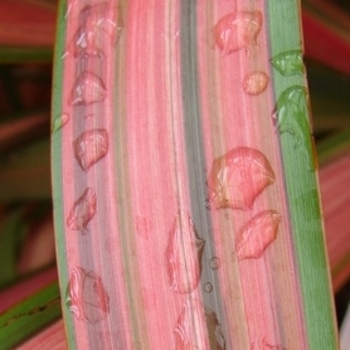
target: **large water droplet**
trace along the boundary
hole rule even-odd
[[[97,274],[92,271],[88,271],[81,267],[77,267],[72,269],[67,289],[67,293],[65,302],[69,309],[77,319],[89,322],[90,323],[95,323],[99,322],[105,318],[109,312],[109,298],[101,279]]]
[[[269,82],[269,78],[266,73],[260,71],[256,71],[245,75],[245,76],[243,80],[243,88],[246,93],[252,95],[257,95],[265,91]]]
[[[79,230],[85,232],[87,228],[87,225],[96,213],[96,195],[93,189],[87,188],[82,195],[74,204],[71,210],[67,220],[67,225],[70,229],[75,230]]]
[[[266,187],[274,182],[275,177],[269,162],[265,156],[258,150],[246,147],[239,147],[230,151],[224,155],[214,160],[210,176],[208,180],[209,192],[209,208],[223,208],[244,209],[251,208],[255,199]]]
[[[86,6],[80,11],[79,18],[81,24],[75,33],[73,38],[69,46],[69,51],[73,51],[75,57],[83,55],[86,56],[98,56],[102,57],[105,55],[106,47],[105,48],[106,42],[110,45],[114,45],[116,41],[117,31],[117,24],[115,18],[116,14],[116,10],[112,2],[102,2],[97,4]]]
[[[273,210],[266,210],[256,215],[247,223],[241,228],[237,234],[236,241],[236,252],[239,259],[259,258],[271,243],[277,238],[278,226],[281,220],[281,215],[277,212]]]
[[[251,45],[256,44],[256,39],[262,27],[263,16],[260,11],[243,11],[245,12],[230,13],[221,18],[214,27],[213,31],[216,44],[220,49],[224,55],[226,55],[240,49],[249,47]]]
[[[70,103],[73,105],[88,105],[104,101],[107,95],[106,89],[102,79],[94,74],[87,72],[83,72],[77,79],[73,87],[71,94]]]
[[[190,293],[196,288],[199,282],[201,271],[201,260],[205,244],[204,240],[200,238],[189,215],[185,211],[180,211],[174,222],[173,226],[170,232],[168,244],[166,252],[166,260],[168,273],[171,285],[171,290],[181,293]]]
[[[78,137],[73,143],[74,155],[82,169],[86,171],[94,164],[104,157],[105,157],[108,151],[108,135],[107,130],[103,129],[93,129],[85,132]]]
[[[225,350],[225,340],[219,323],[216,315],[213,311],[206,307],[198,300],[194,298],[189,298],[186,302],[178,319],[174,331],[176,339],[176,350],[190,350],[188,349],[209,350],[213,349],[220,350]]]

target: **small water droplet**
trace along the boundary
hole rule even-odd
[[[96,213],[96,195],[94,190],[90,188],[87,188],[82,195],[74,204],[71,210],[67,220],[67,225],[70,229],[75,230],[81,230],[84,234],[87,228],[87,225]]]
[[[260,11],[243,11],[245,12],[229,13],[220,19],[215,26],[213,30],[215,42],[223,54],[227,55],[233,52],[250,46],[256,44],[256,40],[262,26],[263,16]]]
[[[181,211],[175,219],[173,226],[170,232],[166,253],[166,260],[168,273],[171,285],[171,290],[181,293],[191,293],[198,285],[201,272],[201,260],[205,244],[204,240],[200,238],[188,213]]]
[[[246,93],[252,95],[257,95],[265,91],[269,82],[269,78],[266,73],[260,71],[256,71],[245,75],[245,76],[243,80],[243,88],[245,92]]]
[[[68,114],[67,113],[63,113],[63,114],[57,117],[53,120],[52,127],[52,132],[56,132],[59,130],[69,122],[70,118]]]
[[[239,259],[260,258],[269,245],[277,238],[278,227],[281,220],[281,215],[277,212],[273,210],[266,210],[256,215],[247,223],[241,228],[237,234],[236,243],[236,252]]]
[[[84,105],[88,105],[104,101],[107,95],[106,89],[102,79],[94,74],[87,72],[83,72],[77,79],[73,87],[71,94],[70,102],[73,106]]]
[[[237,147],[224,155],[214,160],[208,183],[210,197],[209,198],[210,208],[216,209],[221,208],[244,209],[251,209],[255,199],[266,187],[274,182],[275,177],[269,162],[265,156],[258,150],[246,147]]]
[[[211,268],[215,270],[218,269],[219,269],[220,265],[221,267],[221,262],[219,258],[218,257],[214,257],[210,260],[209,264]]]
[[[210,282],[206,282],[203,287],[204,291],[207,293],[208,293],[212,292],[213,288],[212,284]]]
[[[88,271],[81,267],[74,267],[71,273],[70,279],[68,284],[66,298],[65,302],[67,306],[77,319],[85,321],[89,323],[95,323],[99,322],[105,318],[109,312],[109,298],[101,279],[97,274],[92,271]]]
[[[108,151],[108,132],[104,129],[95,129],[82,133],[73,143],[74,155],[82,169],[86,171],[94,164],[104,157],[105,157]]]
[[[213,311],[206,307],[197,299],[193,298],[189,298],[185,303],[181,313],[178,318],[174,331],[176,339],[176,347],[174,348],[181,350],[187,349],[210,350],[208,349],[225,350],[225,340],[219,323],[216,315]]]

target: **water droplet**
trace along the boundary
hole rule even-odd
[[[267,341],[265,336],[257,339],[251,344],[251,346],[250,350],[286,350],[285,348],[279,345],[273,345]]]
[[[112,3],[102,2],[97,4],[86,6],[80,11],[79,20],[81,24],[75,33],[69,47],[69,51],[73,51],[75,57],[80,56],[97,56],[104,57],[106,48],[104,45],[107,41],[110,45],[114,45],[116,41],[117,31],[117,24],[115,19],[116,13],[116,9]]]
[[[275,110],[276,110],[276,117],[279,130],[281,134],[286,133],[290,134],[295,139],[295,148],[298,148],[302,152],[306,159],[303,161],[309,164],[309,168],[312,172],[315,168],[313,155],[314,153],[313,145],[311,137],[312,131],[309,119],[309,98],[307,89],[303,86],[299,85],[293,85],[283,91],[278,98]],[[296,153],[297,158],[300,153]]]
[[[77,79],[72,89],[70,102],[73,106],[80,105],[89,105],[95,103],[102,102],[106,98],[107,94],[105,86],[101,78],[91,73],[87,72],[83,72]]]
[[[84,233],[87,229],[87,225],[96,213],[96,195],[93,189],[87,188],[82,195],[74,204],[71,210],[67,220],[67,225],[70,229],[75,230],[79,230]]]
[[[88,271],[81,267],[77,267],[72,269],[67,289],[67,293],[65,302],[69,309],[78,320],[82,320],[91,323],[95,323],[99,322],[105,318],[109,312],[109,298],[101,279],[97,274],[92,271]]]
[[[171,285],[171,290],[181,293],[190,293],[196,288],[199,282],[201,271],[201,260],[205,244],[204,240],[200,238],[189,215],[185,211],[180,211],[174,222],[173,226],[170,232],[168,244],[166,252],[166,260],[168,273]]]
[[[302,54],[302,50],[292,50],[290,51],[283,52],[274,56],[271,60],[273,66],[278,72],[284,76],[290,76],[296,74],[304,74],[304,67]]]
[[[252,95],[257,95],[265,91],[269,82],[269,78],[266,74],[266,73],[260,71],[256,71],[245,75],[245,76],[243,80],[243,88],[246,93]]]
[[[55,118],[54,119],[52,125],[52,132],[55,132],[59,130],[69,122],[70,118],[68,114],[64,113],[63,114]]]
[[[239,259],[260,258],[269,245],[277,238],[278,227],[281,220],[281,215],[277,212],[273,210],[266,210],[256,215],[247,223],[241,228],[237,234],[236,241],[236,252]]]
[[[221,264],[221,262],[219,258],[217,257],[213,257],[210,261],[209,263],[210,267],[214,270],[219,269],[219,268]]]
[[[213,288],[212,284],[210,282],[206,282],[203,287],[204,291],[207,293],[208,293],[212,292]]]
[[[269,162],[265,156],[258,150],[246,147],[237,147],[224,155],[214,160],[210,176],[208,181],[209,191],[209,207],[214,209],[223,208],[244,209],[251,208],[256,198],[266,187],[274,182],[275,177]]]
[[[213,311],[206,307],[198,300],[194,298],[189,298],[186,302],[178,319],[174,330],[176,341],[176,349],[182,350],[189,349],[208,350],[210,349],[225,350],[225,340],[219,323],[216,315]]]
[[[94,164],[104,157],[105,157],[108,151],[108,132],[104,129],[95,129],[82,133],[73,143],[74,155],[82,169],[86,171]]]
[[[256,39],[261,29],[263,18],[261,11],[255,11],[249,12],[245,11],[245,12],[230,13],[221,18],[214,27],[213,31],[216,44],[225,56],[233,52],[250,46],[256,44]]]

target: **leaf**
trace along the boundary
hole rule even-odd
[[[40,330],[44,326],[49,324],[60,316],[61,312],[58,284],[57,283],[53,283],[38,292],[4,313],[0,315],[0,338],[1,348],[5,350],[9,350],[22,341],[26,339],[36,331]]]

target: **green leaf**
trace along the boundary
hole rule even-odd
[[[59,291],[57,281],[56,283],[51,284],[32,296],[28,298],[14,307],[0,315],[0,342],[2,350],[13,349],[15,345],[17,345],[58,318],[61,313]]]

